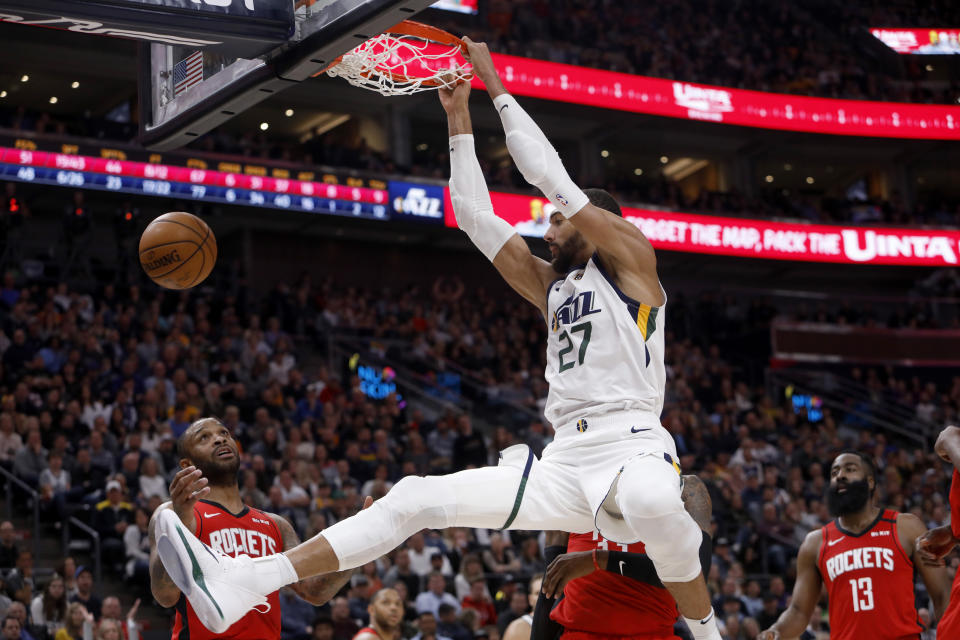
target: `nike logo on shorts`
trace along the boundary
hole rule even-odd
[[[500,108],[499,112],[501,112],[508,107],[509,107],[509,104],[505,104]]]
[[[639,429],[634,426],[635,427],[631,427],[631,433],[637,433],[652,430],[649,428],[641,428]]]
[[[624,569],[625,561],[621,560],[620,562],[619,560],[619,569],[622,576],[624,575]]]

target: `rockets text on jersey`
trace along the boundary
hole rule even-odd
[[[818,567],[828,591],[831,638],[838,640],[858,640],[864,638],[883,640],[917,639],[921,630],[914,599],[914,565],[901,545],[897,531],[897,511],[883,510],[865,531],[855,534],[843,529],[836,519],[823,527]]]
[[[237,514],[232,513],[216,502],[199,499],[194,508],[194,514],[197,524],[196,537],[209,546],[233,557],[243,554],[253,557],[269,556],[284,550],[282,537],[271,516],[261,511],[247,507]],[[252,610],[221,635],[212,634],[196,617],[188,600],[182,594],[177,604],[172,640],[210,640],[217,638],[236,640],[279,640],[281,623],[278,591],[266,596],[271,609],[263,613]]]
[[[553,282],[547,292],[548,331],[546,379],[550,386],[544,414],[556,428],[566,424],[575,415],[594,415],[615,411],[641,410],[659,417],[663,404],[666,375],[664,366],[665,304],[655,308],[625,295],[602,265],[596,252],[585,265],[576,266],[564,277]]]
[[[666,589],[621,576],[609,571],[595,571],[585,576],[572,580],[564,588],[564,596],[551,613],[551,618],[565,627],[565,635],[587,634],[591,637],[611,636],[621,638],[674,639],[673,627],[678,615],[674,599]],[[595,531],[591,534],[569,534],[567,552],[588,551],[597,549],[638,553],[645,553],[643,542],[627,545],[608,541]]]

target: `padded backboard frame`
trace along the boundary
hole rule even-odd
[[[373,36],[429,7],[434,0],[316,0],[298,16],[297,33],[289,43],[258,59],[234,61],[202,83],[170,99],[170,71],[176,62],[173,48],[167,45],[145,43],[140,46],[140,103],[141,121],[140,142],[151,150],[168,150],[181,147],[245,110],[281,91],[320,72],[339,56]],[[176,48],[177,56],[188,54],[185,48]],[[165,89],[168,95],[160,96]]]

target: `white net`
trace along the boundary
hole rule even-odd
[[[406,95],[445,86],[451,87],[462,81],[468,81],[472,76],[472,69],[461,65],[456,57],[460,47],[431,42],[406,36],[385,33],[366,41],[343,56],[340,62],[326,70],[327,75],[346,79],[352,85],[376,91],[385,96]]]

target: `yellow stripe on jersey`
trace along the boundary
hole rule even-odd
[[[656,320],[658,309],[645,304],[641,304],[638,309],[636,321],[638,326],[645,341],[648,340],[655,330],[656,326]]]

